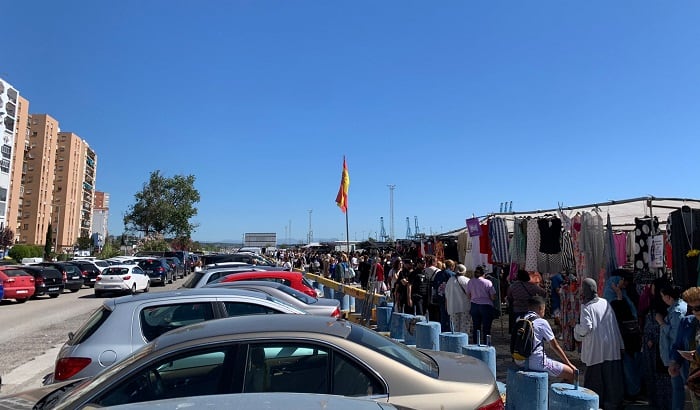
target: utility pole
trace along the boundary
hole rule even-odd
[[[310,209],[309,211],[308,209],[309,217],[309,218],[308,239],[308,244],[310,244],[313,240],[312,221],[311,216],[312,218],[312,209]]]
[[[390,234],[389,236],[391,242],[395,239],[394,222],[394,191],[396,187],[396,185],[394,184],[390,184],[386,186],[388,186],[390,193],[390,203],[389,201],[390,207]]]

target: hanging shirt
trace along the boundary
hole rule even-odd
[[[560,239],[562,224],[560,218],[540,218],[537,220],[540,236],[540,240],[539,251],[546,254],[557,254],[561,252]]]

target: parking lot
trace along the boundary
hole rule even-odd
[[[0,374],[3,383],[0,393],[4,394],[39,386],[44,375],[52,371],[55,357],[54,353],[52,358],[44,354],[51,351],[56,352],[67,339],[69,332],[74,331],[87,319],[91,312],[101,305],[105,298],[95,298],[93,289],[85,287],[75,293],[65,291],[57,298],[42,296],[21,304],[5,300],[0,303],[0,349],[3,353],[0,362]],[[184,279],[180,279],[163,287],[151,287],[151,292],[159,292],[178,288]]]

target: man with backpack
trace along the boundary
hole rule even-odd
[[[550,325],[543,317],[546,309],[546,300],[542,297],[537,295],[530,298],[528,302],[529,311],[523,316],[516,319],[511,338],[511,353],[516,364],[525,367],[533,371],[547,372],[549,376],[562,378],[569,383],[573,383],[576,369],[558,343]],[[547,342],[564,363],[552,359],[547,356],[544,346]]]
[[[425,266],[425,262],[421,257],[417,261],[416,268],[410,272],[408,278],[409,282],[408,293],[416,315],[424,315],[427,307],[431,291],[430,280],[424,270]]]

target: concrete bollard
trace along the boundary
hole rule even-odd
[[[594,410],[599,408],[599,396],[591,390],[586,388],[576,388],[574,385],[566,383],[553,383],[549,389],[549,409],[556,410],[564,409],[571,410]]]
[[[496,352],[495,347],[491,346],[481,345],[467,345],[462,348],[462,353],[480,360],[486,363],[489,368],[493,374],[495,380],[496,376]]]
[[[354,304],[353,311],[357,313],[364,313],[364,308],[366,301],[362,299],[358,298],[354,298]]]
[[[410,345],[416,345],[416,324],[420,322],[425,322],[425,316],[420,316],[408,315],[404,322],[405,329],[404,330],[404,334],[405,344]]]
[[[324,290],[324,298],[329,299],[335,299],[335,290],[331,287],[325,287]]]
[[[511,398],[506,400],[506,410],[547,410],[548,402],[548,374],[544,372],[533,372],[520,370],[516,367],[509,367],[507,377],[507,397]]]
[[[351,312],[356,312],[356,301],[355,297],[351,296],[348,295],[348,310]]]
[[[440,338],[441,324],[438,322],[420,322],[416,324],[416,344],[417,348],[429,349],[437,351],[440,350]]]
[[[439,342],[440,350],[445,352],[449,352],[458,353],[462,354],[462,348],[468,345],[468,336],[466,333],[456,332],[444,332],[439,335]]]
[[[392,312],[393,306],[388,306],[384,307],[378,307],[376,310],[376,314],[377,332],[386,332],[390,330],[390,323],[392,316]]]
[[[339,301],[340,303],[340,310],[343,311],[349,311],[349,296],[343,293],[339,292],[335,292],[335,299]]]
[[[405,339],[405,322],[407,318],[413,316],[403,313],[393,312],[391,316],[390,327],[390,337],[394,339]]]

